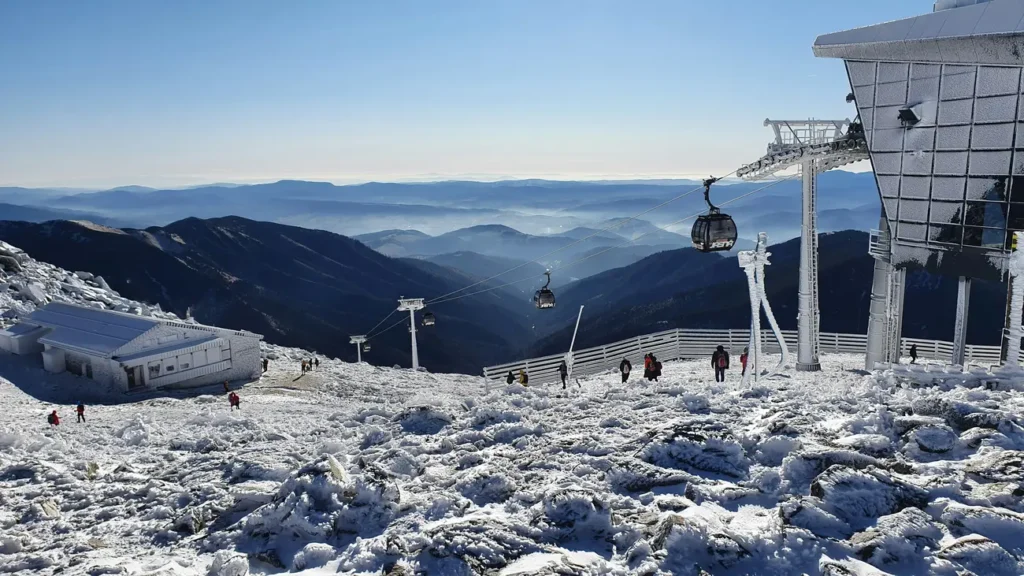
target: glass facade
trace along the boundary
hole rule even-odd
[[[1009,247],[1013,230],[1024,230],[1024,100],[1020,67],[923,63],[847,61],[847,69],[865,131],[885,214],[894,235],[894,252],[903,246],[920,254],[923,247],[930,253],[962,252],[975,255],[1003,256]],[[903,126],[898,117],[899,109],[911,107],[921,120],[912,126]]]

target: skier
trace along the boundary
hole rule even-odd
[[[524,386],[528,386],[528,376],[524,369],[521,369],[519,375],[519,380],[520,384]]]
[[[263,358],[262,362],[263,366],[263,372],[266,372],[268,369],[269,359],[267,358]]]
[[[229,401],[232,411],[236,408],[240,410],[240,399],[238,395],[233,391],[229,396]]]
[[[748,348],[745,347],[743,352],[740,357],[741,365],[741,374],[745,374],[748,360]]]
[[[515,377],[511,369],[509,371],[506,378],[506,383],[510,385],[514,383],[515,381]]]
[[[314,358],[314,365],[317,370],[318,368],[320,363],[318,358]]]
[[[624,357],[620,363],[619,368],[622,378],[622,383],[626,383],[627,381],[632,367],[630,362]]]
[[[909,353],[911,357],[911,364],[915,364],[918,355],[917,353],[917,349],[916,344],[912,344]]]
[[[77,418],[77,423],[81,423],[86,421],[84,415],[85,407],[83,403],[79,402],[76,408]]]
[[[60,425],[60,420],[56,410],[54,410],[48,415],[47,420],[51,427]]]
[[[558,367],[558,370],[562,384],[563,390],[567,389],[566,388],[566,381],[568,373],[568,369],[566,364],[563,359]]]
[[[711,362],[715,372],[716,382],[725,382],[725,372],[729,366],[729,355],[720,344],[712,355]]]

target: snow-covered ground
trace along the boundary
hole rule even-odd
[[[858,373],[861,356],[825,356],[821,373],[795,373],[743,389],[734,371],[726,384],[715,384],[707,362],[667,362],[660,383],[620,382],[617,374],[598,375],[569,390],[488,384],[480,377],[430,374],[329,361],[300,378],[301,351],[269,347],[270,369],[261,380],[241,387],[241,411],[231,412],[222,389],[131,398],[88,389],[86,379],[47,376],[32,358],[0,356],[0,572],[73,575],[232,576],[286,572],[309,574],[779,574],[941,574],[1016,575],[1024,573],[1024,392],[958,386],[903,388],[886,376]],[[87,401],[86,424],[74,422],[73,404]],[[54,408],[63,417],[60,427],[49,428],[44,417]]]

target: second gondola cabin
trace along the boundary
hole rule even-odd
[[[426,312],[422,319],[422,326],[431,326],[435,325],[436,321],[434,314],[431,312]]]
[[[535,293],[534,298],[535,305],[539,309],[549,309],[555,307],[555,296],[552,290],[549,289],[551,279],[550,276],[550,271],[546,271],[547,280],[545,285]]]

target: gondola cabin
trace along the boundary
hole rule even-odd
[[[435,325],[436,321],[434,314],[431,312],[426,312],[422,319],[422,326],[431,326]]]
[[[714,213],[698,217],[691,231],[691,239],[693,247],[702,252],[727,251],[733,248],[737,240],[738,234],[736,224],[728,214]]]
[[[550,271],[546,271],[547,280],[544,286],[535,293],[534,298],[535,305],[539,309],[549,309],[555,307],[555,296],[553,292],[549,287],[551,280],[550,275]]]

